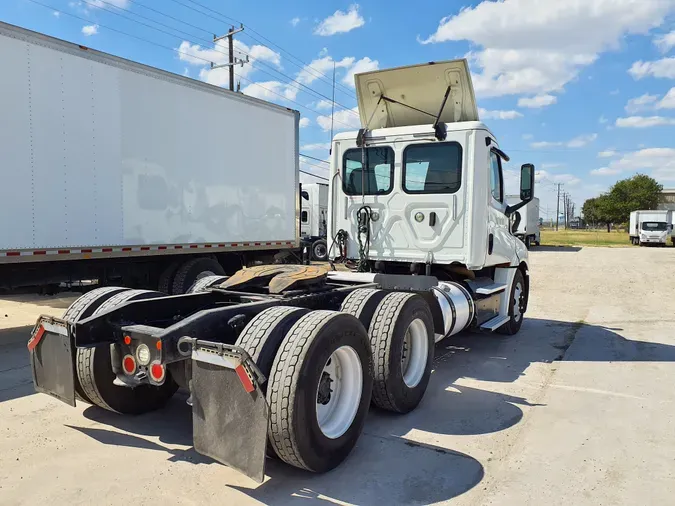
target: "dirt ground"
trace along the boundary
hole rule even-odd
[[[671,286],[675,269],[675,252],[669,248],[541,248],[531,252],[531,304],[520,334],[511,338],[466,333],[436,346],[435,372],[420,408],[403,417],[371,410],[363,435],[350,457],[333,472],[315,476],[269,460],[266,480],[261,486],[232,470],[197,454],[191,447],[191,413],[181,393],[164,410],[137,417],[121,417],[81,403],[75,409],[33,391],[24,340],[39,313],[59,315],[75,297],[0,296],[0,504],[131,504],[159,500],[167,504],[355,504],[560,505],[672,504],[675,493],[675,337],[675,303]]]

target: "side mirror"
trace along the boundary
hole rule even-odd
[[[535,175],[534,164],[524,164],[521,166],[520,187],[520,197],[521,201],[530,202],[533,198],[533,192]]]
[[[303,190],[301,193],[302,198],[308,201],[310,200],[309,198],[309,194],[308,192]]]

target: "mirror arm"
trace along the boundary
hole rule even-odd
[[[529,200],[524,200],[512,206],[507,206],[506,210],[505,211],[506,216],[508,217],[516,211],[522,208],[523,207],[533,199],[527,199]]]

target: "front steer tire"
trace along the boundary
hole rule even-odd
[[[523,274],[520,269],[516,269],[509,297],[509,301],[508,314],[510,318],[508,322],[500,327],[497,332],[504,335],[514,335],[518,333],[522,325],[525,305],[528,297],[527,288]],[[520,294],[516,302],[516,294],[519,286]],[[519,310],[515,312],[516,304],[519,304]]]
[[[428,303],[420,295],[404,292],[395,292],[387,295],[379,304],[370,326],[369,331],[374,369],[373,404],[382,409],[399,413],[408,413],[417,407],[423,397],[429,382],[433,363],[435,339],[432,314]],[[414,325],[416,334],[425,333],[417,342],[422,344],[417,348],[423,361],[416,362],[423,370],[420,378],[410,385],[406,383],[403,367],[405,353],[412,353],[409,361],[416,359],[414,346],[409,346],[408,351],[404,350],[407,340],[407,332],[413,332]]]
[[[147,384],[140,385],[134,388],[114,385],[115,375],[112,366],[110,344],[106,343],[88,348],[78,348],[76,352],[76,371],[78,380],[85,394],[92,404],[107,410],[122,414],[140,414],[161,408],[173,395],[178,387],[167,370],[166,379],[162,385],[158,386]],[[162,293],[146,290],[126,290],[115,295],[99,306],[93,314],[102,314],[126,302],[162,296]]]
[[[361,433],[370,403],[372,387],[371,358],[367,335],[364,327],[356,318],[348,314],[330,311],[314,311],[303,316],[289,331],[274,361],[267,392],[267,399],[270,409],[269,439],[280,459],[293,466],[317,473],[329,471],[339,465],[353,449]],[[350,398],[357,406],[353,417],[342,434],[334,438],[327,437],[319,425],[317,408],[319,389],[328,361],[338,349],[348,349],[357,355],[360,366],[361,391],[359,396]]]

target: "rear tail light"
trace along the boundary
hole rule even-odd
[[[128,375],[133,375],[136,371],[137,367],[135,359],[132,355],[125,355],[122,361],[123,371]]]
[[[165,376],[165,367],[161,364],[155,361],[150,367],[150,375],[153,380],[158,383],[163,381]]]

